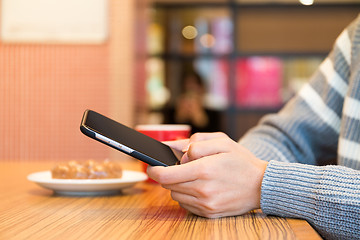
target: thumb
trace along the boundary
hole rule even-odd
[[[183,149],[185,149],[189,144],[189,139],[180,139],[182,140],[169,141],[165,141],[161,142],[167,145],[175,150],[179,151],[183,151]]]

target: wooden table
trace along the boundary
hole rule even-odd
[[[0,162],[1,195],[0,200],[0,239],[98,239],[158,239],[162,240],[169,239],[226,239],[321,239],[314,229],[305,221],[301,220],[265,216],[260,210],[251,212],[242,216],[230,217],[218,219],[208,219],[196,216],[179,207],[171,198],[169,192],[157,184],[143,182],[124,190],[120,194],[109,196],[87,197],[72,197],[55,195],[51,190],[44,189],[26,179],[27,175],[33,172],[48,170],[55,163],[36,163]],[[135,160],[130,165],[127,160],[123,168],[132,170],[140,168]]]

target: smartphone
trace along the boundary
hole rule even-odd
[[[146,163],[152,166],[169,166],[178,164],[178,159],[170,147],[152,138],[137,131],[92,110],[86,110],[83,115],[80,128],[81,132],[89,137],[107,145]]]

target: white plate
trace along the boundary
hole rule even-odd
[[[33,173],[27,176],[28,180],[32,181],[45,188],[52,190],[58,194],[65,195],[105,195],[117,193],[122,189],[135,185],[138,182],[144,181],[147,179],[147,175],[145,173],[141,172],[127,170],[123,170],[123,174],[122,178],[104,179],[53,179],[50,171],[45,171]]]

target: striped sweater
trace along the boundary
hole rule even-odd
[[[263,118],[258,125],[249,131],[239,142],[261,159],[269,161],[262,183],[261,196],[261,208],[266,214],[305,219],[326,239],[360,239],[360,16],[341,33],[337,39],[332,50],[309,81],[294,98],[289,101],[279,113],[269,115]]]

